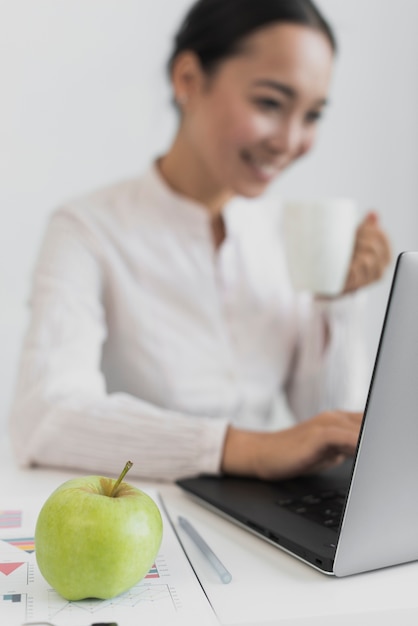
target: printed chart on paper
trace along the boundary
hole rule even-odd
[[[9,626],[21,626],[24,622],[45,620],[57,626],[81,626],[101,622],[117,622],[119,626],[137,626],[144,623],[148,626],[168,624],[173,625],[195,623],[198,614],[200,626],[212,625],[218,623],[169,522],[163,511],[164,533],[162,546],[154,564],[142,581],[125,593],[110,600],[100,600],[90,599],[74,602],[67,601],[51,588],[41,575],[36,563],[34,533],[36,514],[32,511],[20,510],[16,507],[0,509],[0,623]],[[149,493],[157,501],[158,495]]]

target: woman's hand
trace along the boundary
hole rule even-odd
[[[281,431],[265,433],[245,431],[229,427],[226,437],[221,468],[224,473],[252,476],[268,480],[279,480],[326,469],[338,464],[355,453],[363,414],[340,411],[329,411],[318,415],[293,427]]]
[[[381,278],[385,270],[391,259],[391,252],[389,240],[386,234],[380,226],[377,214],[371,211],[365,218],[357,229],[356,238],[352,259],[343,293],[348,293],[358,289],[374,282]]]

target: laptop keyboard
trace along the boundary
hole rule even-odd
[[[343,509],[346,498],[345,492],[341,490],[329,490],[313,494],[310,493],[294,495],[292,494],[281,496],[276,501],[277,504],[286,509],[327,527],[338,529],[342,517]]]

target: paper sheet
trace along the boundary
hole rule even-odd
[[[120,626],[137,626],[142,623],[151,626],[173,626],[199,623],[199,626],[212,626],[219,623],[186,557],[156,492],[146,491],[159,504],[164,526],[162,546],[154,564],[145,578],[127,592],[111,600],[88,600],[69,602],[62,598],[49,586],[40,573],[36,563],[34,539],[34,529],[40,504],[35,500],[23,509],[15,502],[2,502],[0,508],[0,623],[9,626],[20,626],[26,622],[45,620],[57,626],[88,626],[93,623],[115,622]]]

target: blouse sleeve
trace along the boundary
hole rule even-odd
[[[368,368],[368,357],[364,335],[364,316],[365,292],[358,292],[333,300],[306,299],[302,302],[299,311],[298,329],[299,333],[296,352],[287,386],[287,395],[289,406],[296,420],[300,421],[313,416],[324,410],[338,409],[352,411],[362,411],[365,405],[369,375]]]
[[[131,473],[146,479],[174,480],[181,476],[202,472],[219,473],[227,420],[201,416],[190,416],[160,408],[126,393],[107,393],[105,381],[100,368],[103,343],[106,338],[106,318],[103,302],[103,263],[94,237],[68,212],[60,211],[51,219],[34,274],[30,303],[31,313],[29,328],[23,346],[15,396],[10,419],[10,430],[13,447],[21,465],[49,465],[117,475],[128,459],[134,462]]]

